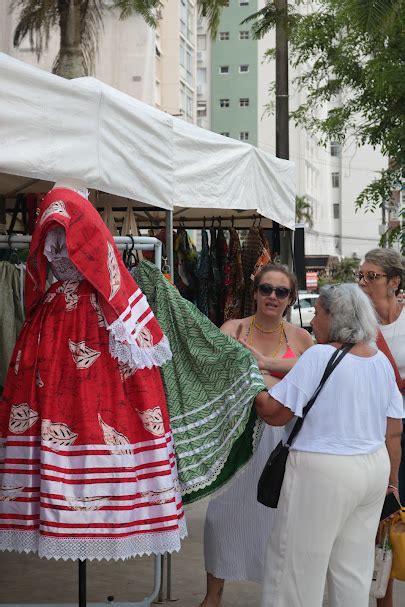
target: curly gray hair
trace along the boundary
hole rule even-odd
[[[331,315],[329,340],[343,343],[358,343],[363,341],[368,342],[376,339],[377,327],[377,318],[372,304],[370,300],[357,285],[348,283],[348,284],[333,285],[321,289],[318,301],[322,308]]]

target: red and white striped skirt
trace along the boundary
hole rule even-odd
[[[179,489],[172,436],[159,369],[134,370],[117,362],[109,353],[109,337],[92,287],[84,281],[80,283],[56,283],[49,289],[33,320],[25,324],[16,345],[0,403],[0,550],[34,552],[45,558],[80,559],[122,559],[144,554],[171,552],[180,548],[180,539],[187,534]]]

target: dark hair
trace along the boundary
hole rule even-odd
[[[289,279],[290,285],[290,295],[291,301],[289,305],[286,309],[283,315],[287,313],[288,308],[294,304],[297,299],[298,295],[298,285],[297,280],[295,276],[285,265],[279,264],[273,263],[275,264],[267,264],[261,267],[255,276],[253,282],[254,292],[257,292],[259,285],[264,274],[268,272],[279,272],[285,275]]]
[[[387,275],[388,280],[397,276],[401,279],[395,293],[398,296],[403,284],[405,264],[401,254],[393,249],[385,248],[377,248],[366,253],[365,257],[365,261],[373,263],[381,267]]]

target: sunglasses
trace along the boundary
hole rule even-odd
[[[381,277],[385,277],[388,275],[371,271],[364,273],[360,271],[354,274],[356,279],[359,281],[364,280],[366,283],[375,281],[376,280]]]
[[[278,300],[279,299],[285,299],[290,295],[291,289],[284,287],[274,287],[268,283],[262,283],[258,285],[258,290],[262,296],[270,296],[274,292]]]

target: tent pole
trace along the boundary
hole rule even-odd
[[[174,279],[174,269],[173,264],[174,260],[173,251],[173,211],[166,211],[166,250],[167,262],[170,268],[170,274],[173,281]]]

